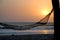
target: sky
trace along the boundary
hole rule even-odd
[[[51,3],[51,0],[0,0],[0,22],[36,22],[42,19],[43,18],[47,15],[46,13],[49,13],[51,10],[52,9],[52,3]],[[49,20],[49,22],[52,22],[55,21],[53,20],[54,19],[54,13],[52,13]],[[45,14],[44,13],[45,13]]]

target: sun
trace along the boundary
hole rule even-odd
[[[43,9],[42,11],[42,15],[46,15],[50,12],[46,9]]]

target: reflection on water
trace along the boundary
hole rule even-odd
[[[35,33],[40,34],[54,34],[54,30],[28,30],[22,31],[24,30],[20,31],[15,31],[18,32],[23,32],[24,33],[26,32],[29,33],[27,32],[32,33],[37,34]]]
[[[54,34],[54,30],[42,30],[42,32],[41,30],[42,34]]]
[[[20,35],[24,35],[33,34],[54,34],[54,30],[12,30],[10,29],[11,30],[7,29],[4,30],[0,29],[0,33],[1,35],[8,34]],[[7,32],[7,30],[8,30],[8,31]]]

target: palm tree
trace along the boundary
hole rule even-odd
[[[59,0],[52,0],[53,10],[54,8],[54,13],[55,15],[58,11],[59,7]]]

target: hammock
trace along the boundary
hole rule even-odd
[[[27,29],[33,28],[33,27],[46,25],[52,12],[53,12],[53,8],[51,11],[51,12],[42,19],[39,21],[31,25],[25,25],[21,26],[11,25],[3,23],[0,23],[0,25],[4,26],[6,28],[18,29],[22,30]]]

